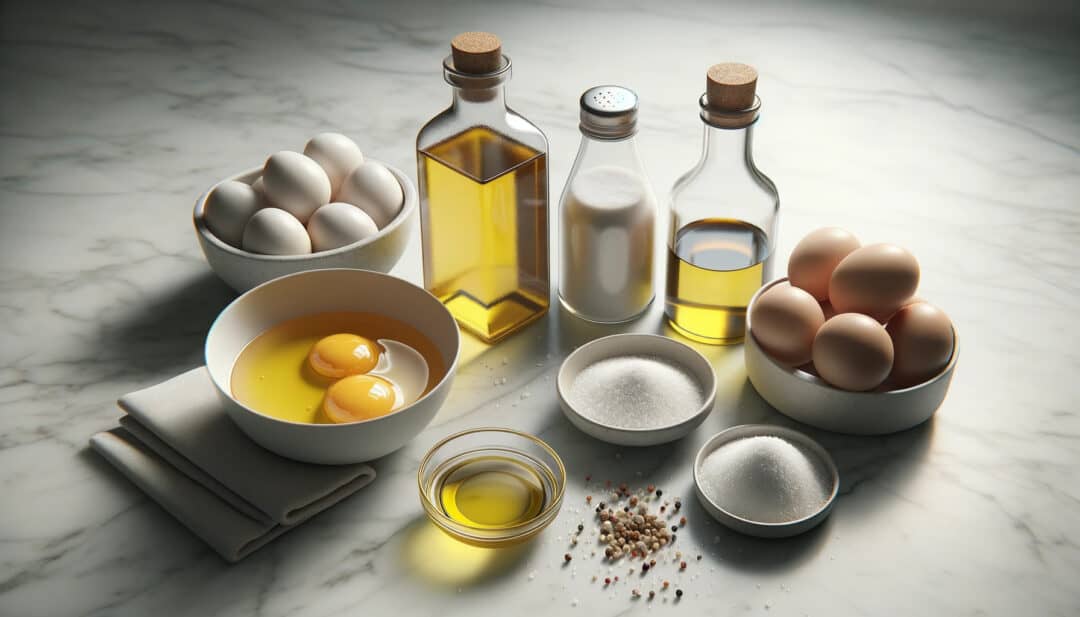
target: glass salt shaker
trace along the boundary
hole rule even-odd
[[[654,298],[653,265],[656,201],[639,157],[635,140],[638,98],[634,92],[624,87],[608,85],[590,88],[580,97],[580,146],[561,198],[559,249],[560,270],[559,301],[570,313],[592,322],[617,323],[631,320],[644,313]]]
[[[712,66],[708,71],[706,92],[699,101],[704,129],[703,151],[697,165],[679,179],[672,188],[665,313],[672,328],[691,340],[711,344],[733,344],[744,340],[747,303],[763,283],[770,280],[778,226],[779,198],[775,184],[757,168],[753,158],[752,139],[761,104],[756,94],[757,71],[746,64],[726,63]]]

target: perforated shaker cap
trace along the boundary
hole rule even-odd
[[[580,99],[580,129],[582,133],[591,137],[610,140],[621,139],[631,136],[636,132],[636,121],[638,109],[638,97],[631,89],[614,85],[605,85],[591,88],[585,91]]]

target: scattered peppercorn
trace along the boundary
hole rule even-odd
[[[655,491],[655,486],[651,484],[650,483],[647,487],[647,491],[650,493],[651,493]]]
[[[679,510],[680,509],[682,505],[681,501],[677,500],[676,500],[674,504],[674,508],[677,510]]]
[[[655,492],[656,497],[658,497],[658,498],[662,496],[662,490],[658,489]]]
[[[584,525],[581,523],[579,523],[577,527],[577,530],[580,534],[584,529]]]
[[[685,526],[687,522],[687,520],[685,516],[683,517],[681,517],[679,523],[680,526]]]
[[[648,596],[649,600],[652,600],[655,596],[655,592],[654,590],[650,590]]]
[[[640,593],[638,589],[633,589],[631,593],[633,597],[638,598],[636,597],[640,597]]]
[[[586,498],[586,503],[591,503],[592,500],[592,496],[591,495],[587,495]]]
[[[662,513],[665,512],[666,508],[665,506],[661,506],[660,508],[660,512]]]
[[[680,564],[680,570],[685,570],[687,566],[687,565],[686,561],[681,561]]]
[[[698,554],[696,557],[696,559],[700,561],[703,557],[701,554]]]
[[[675,594],[677,598],[681,598],[683,594],[683,591],[680,589],[676,589]]]
[[[650,565],[649,563],[643,563],[642,566],[642,573],[645,573],[649,571]]]
[[[564,558],[565,562],[569,562],[572,560],[572,556],[568,553],[567,552],[564,556]]]
[[[586,482],[591,481],[591,475],[587,475],[586,474],[585,479]]]
[[[649,563],[650,567],[654,566],[656,565],[656,561],[655,559],[651,559]]]
[[[667,589],[669,587],[670,583],[668,580],[664,580],[662,583],[662,587],[663,589]]]
[[[604,582],[605,585],[610,585],[611,583],[611,578],[609,577],[605,577]]]
[[[671,531],[673,532],[677,532],[678,531],[678,527],[676,525],[672,525],[671,527]]]

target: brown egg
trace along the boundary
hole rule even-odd
[[[779,283],[766,291],[756,299],[750,311],[751,330],[757,341],[770,356],[782,364],[792,367],[807,363],[811,358],[811,350],[815,334],[824,322],[824,316],[818,302],[808,292],[785,283]]]
[[[856,391],[872,390],[884,381],[892,368],[894,352],[892,342],[884,327],[872,318],[858,313],[842,313],[827,321],[818,331],[813,343],[812,352],[813,364],[822,378],[832,385],[845,390]]]
[[[951,321],[943,311],[925,301],[904,306],[889,320],[886,329],[892,340],[894,349],[894,359],[892,371],[889,378],[890,384],[900,388],[909,387],[923,382],[940,373],[950,360],[954,345],[954,331]]]
[[[920,273],[918,262],[909,252],[902,248],[891,244],[874,244],[857,249],[845,257],[833,271],[829,286],[829,299],[835,310],[841,313],[862,313],[872,317],[883,323],[911,298],[918,285]]]
[[[790,256],[788,266],[788,277],[791,284],[808,292],[821,302],[828,299],[830,279],[835,268],[846,256],[860,247],[860,243],[856,237],[848,231],[833,226],[816,230],[804,236],[795,247]]]

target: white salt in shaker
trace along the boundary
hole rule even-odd
[[[653,273],[656,200],[639,158],[635,140],[638,100],[634,91],[618,86],[599,86],[587,90],[581,97],[580,128],[582,135],[580,147],[562,195],[560,206],[560,264],[559,299],[569,312],[592,322],[614,323],[632,320],[644,312],[654,298]]]

